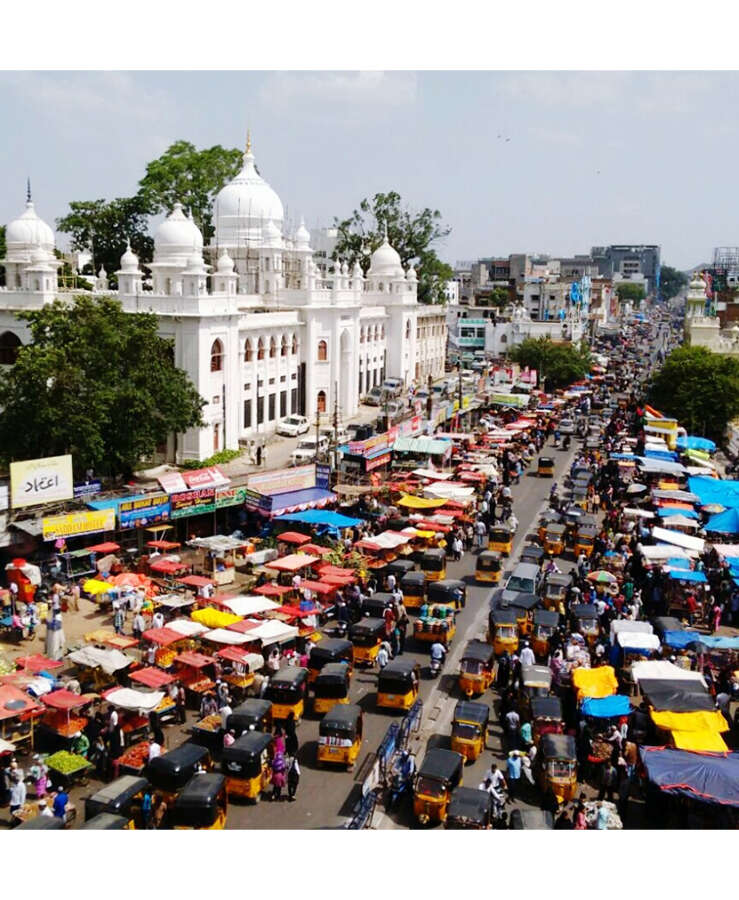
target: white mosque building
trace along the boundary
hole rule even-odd
[[[174,339],[175,364],[186,371],[208,405],[204,409],[205,426],[171,438],[166,457],[179,462],[206,458],[220,449],[237,449],[240,441],[272,433],[283,416],[300,412],[314,422],[317,411],[331,416],[336,401],[344,422],[357,413],[360,397],[387,377],[399,377],[407,385],[443,375],[446,347],[444,307],[418,304],[416,274],[412,266],[404,270],[398,253],[386,240],[373,252],[368,273],[339,261],[328,272],[319,270],[313,257],[310,234],[303,223],[288,235],[281,198],[258,173],[248,140],[241,172],[218,193],[214,207],[215,236],[210,247],[204,247],[201,233],[179,203],[154,232],[154,259],[149,265],[153,290],[143,290],[144,272],[130,246],[120,259],[117,296],[126,311],[148,311],[158,315],[160,335]],[[0,363],[13,363],[18,346],[30,339],[29,331],[16,315],[70,294],[58,290],[53,231],[37,214],[29,193],[25,212],[6,227],[6,286],[0,289]],[[94,293],[111,293],[103,269],[96,280]]]

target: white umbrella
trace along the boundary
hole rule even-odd
[[[626,493],[629,494],[636,494],[645,492],[647,490],[647,486],[639,483],[633,483],[627,488]]]

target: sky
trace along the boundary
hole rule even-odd
[[[28,176],[37,211],[50,225],[67,211],[69,201],[133,195],[147,165],[177,139],[186,139],[200,148],[216,145],[243,147],[248,126],[259,171],[279,194],[291,220],[304,216],[309,229],[348,215],[364,197],[395,189],[411,208],[437,208],[452,232],[436,249],[448,263],[516,252],[587,253],[593,245],[616,243],[660,243],[663,262],[685,269],[711,259],[714,246],[739,244],[733,172],[739,152],[739,123],[732,111],[737,108],[739,72],[367,71],[0,71],[0,119],[4,124],[0,153],[0,224],[22,213]]]

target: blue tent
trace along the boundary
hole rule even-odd
[[[629,698],[626,696],[618,694],[602,698],[588,698],[582,703],[581,711],[583,715],[598,718],[610,718],[628,715],[632,712],[632,708]]]
[[[698,496],[702,505],[717,504],[729,508],[739,508],[739,481],[727,480],[722,480],[704,476],[692,476],[688,478],[689,491]]]
[[[288,521],[300,522],[320,527],[321,526],[328,530],[337,531],[341,529],[357,526],[362,524],[363,520],[345,516],[330,510],[318,509],[314,509],[301,512],[283,514],[275,517],[277,521],[283,520]]]
[[[676,447],[680,450],[699,450],[711,453],[715,452],[716,448],[716,444],[709,439],[690,435],[686,438],[681,436],[676,439]]]
[[[676,581],[683,581],[697,583],[706,583],[707,581],[705,574],[699,571],[677,570],[669,572],[669,579]]]
[[[705,525],[706,532],[715,532],[725,534],[739,534],[739,508],[731,507],[722,512],[711,517]]]
[[[727,755],[715,755],[664,748],[643,746],[638,750],[650,781],[666,793],[681,795],[709,802],[739,807],[739,753],[732,752]]]
[[[685,570],[691,570],[691,564],[689,559],[679,558],[669,558],[666,563],[669,568],[675,568]]]
[[[676,630],[672,631],[665,631],[662,638],[662,643],[674,649],[683,649],[698,640],[702,639],[700,633],[693,631]]]
[[[656,511],[660,518],[666,518],[677,515],[697,520],[699,517],[697,513],[693,510],[678,509],[672,508],[661,508]]]
[[[645,450],[645,457],[648,458],[671,461],[676,461],[678,458],[678,454],[672,451],[654,450]]]

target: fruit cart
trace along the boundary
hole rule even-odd
[[[223,746],[222,735],[222,723],[220,714],[218,713],[206,717],[196,722],[192,727],[190,732],[192,742],[209,750],[213,756],[219,756]]]
[[[148,737],[150,724],[148,715],[161,704],[166,695],[161,691],[141,691],[131,688],[116,687],[103,693],[102,697],[119,711],[119,724],[123,733],[123,745],[128,747]]]
[[[181,652],[192,648],[194,644],[191,639],[176,631],[165,626],[161,628],[153,628],[143,632],[141,640],[145,643],[153,643],[157,647],[155,659],[156,664],[159,668],[168,669],[172,666],[176,656]]]
[[[115,762],[118,776],[127,775],[141,776],[148,764],[149,744],[149,740],[143,740],[130,745]]]
[[[34,724],[44,712],[44,707],[19,688],[10,684],[1,684],[0,689],[0,739],[9,742],[17,748],[22,748],[26,744],[28,751],[34,747]]]
[[[82,731],[88,723],[88,718],[85,714],[84,709],[99,698],[97,694],[76,694],[66,689],[62,689],[42,696],[41,701],[47,709],[41,720],[38,730],[38,738],[39,744],[50,750],[67,749],[70,745],[76,733]]]
[[[49,779],[54,790],[63,787],[67,790],[76,785],[84,786],[89,783],[88,772],[92,765],[85,757],[62,750],[46,757],[45,763],[49,771]]]
[[[176,680],[174,676],[156,667],[146,667],[131,673],[130,680],[137,685],[142,685],[151,690],[162,691]],[[174,722],[176,718],[176,703],[166,692],[160,703],[150,712],[150,718],[156,719],[160,726]]]
[[[178,680],[185,686],[187,701],[191,708],[199,709],[203,695],[215,689],[215,680],[209,676],[214,673],[213,668],[215,659],[193,651],[186,651],[177,655],[174,660],[175,669],[173,673]]]

